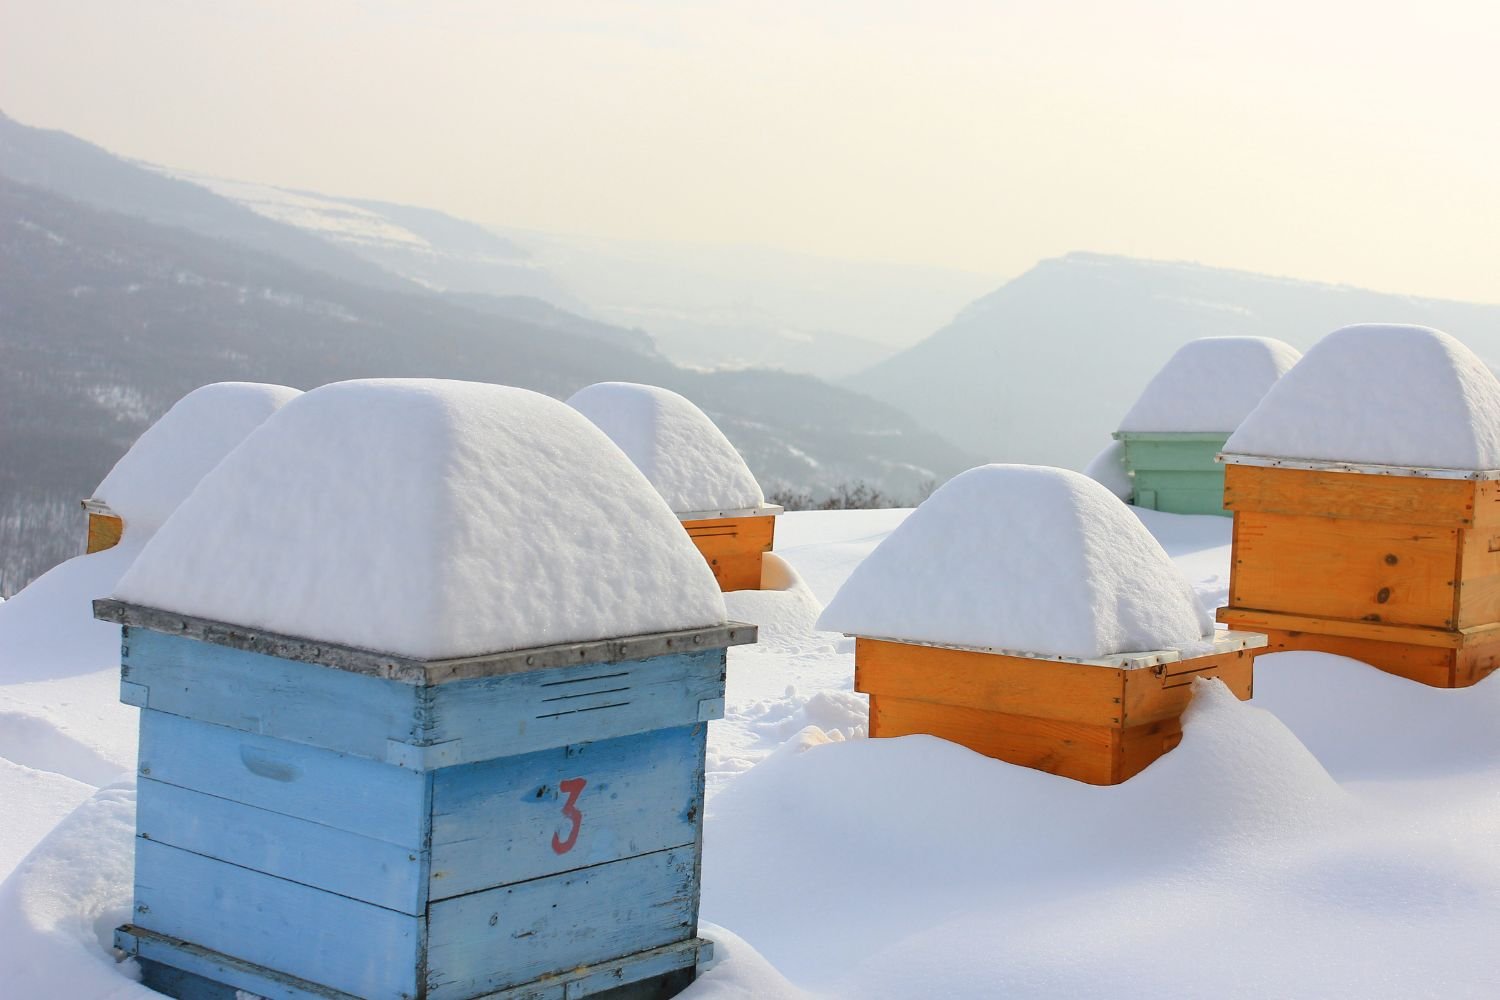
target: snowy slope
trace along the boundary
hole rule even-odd
[[[1180,747],[1124,786],[1098,788],[997,762],[931,738],[863,740],[864,698],[852,692],[852,643],[809,625],[857,563],[909,514],[903,510],[785,514],[765,580],[780,590],[727,595],[730,616],[762,622],[761,644],[731,649],[727,718],[710,726],[709,801],[705,830],[703,932],[719,942],[717,965],[685,994],[686,1000],[813,997],[1242,998],[1487,998],[1500,972],[1492,935],[1500,923],[1500,732],[1500,681],[1463,691],[1430,690],[1337,657],[1287,653],[1260,660],[1254,702],[1244,705],[1211,686],[1200,691]],[[127,784],[98,791],[52,832],[0,888],[0,996],[149,1000],[103,947],[128,911],[134,790]],[[28,701],[24,682],[0,690],[51,726],[102,713],[113,693],[114,651],[105,643],[72,642],[53,659],[35,627],[28,641],[36,679],[98,676],[98,688]],[[50,622],[55,639],[92,629],[79,600],[118,571],[106,553],[77,558],[0,608],[0,650],[27,618]],[[1209,608],[1220,602],[1228,572],[1228,522],[1221,518],[1138,512]],[[61,813],[81,789],[36,784],[28,805]]]

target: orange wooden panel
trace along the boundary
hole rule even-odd
[[[1470,686],[1483,679],[1500,667],[1500,641],[1486,641],[1458,651],[1452,678],[1452,686],[1456,688]]]
[[[1121,751],[1118,732],[1115,728],[1035,718],[974,708],[911,700],[876,694],[871,697],[871,736],[880,737],[927,734],[958,743],[987,756],[1093,784],[1112,784],[1119,780]]]
[[[1122,725],[1121,709],[1125,674],[1134,672],[1109,667],[1040,660],[980,652],[910,644],[857,637],[855,687],[860,692],[1096,725]]]
[[[1456,649],[1473,640],[1460,630],[1356,621],[1235,607],[1224,607],[1217,610],[1217,620],[1237,629],[1266,633],[1273,631],[1301,632],[1446,649]],[[1481,626],[1469,632],[1482,632],[1491,630]]]
[[[1115,779],[1116,784],[1129,779],[1178,745],[1182,738],[1180,718],[1174,717],[1126,729],[1121,735],[1121,745]]]
[[[89,512],[87,526],[86,553],[92,553],[112,548],[120,542],[123,531],[123,521],[119,516]]]
[[[772,549],[775,517],[759,516],[681,522],[710,566],[723,592],[760,589],[763,554]]]
[[[1230,594],[1231,606],[1361,621],[1453,627],[1457,618],[1455,584],[1462,533],[1458,529],[1358,520],[1251,512],[1235,514],[1235,539]]]
[[[1325,652],[1358,660],[1383,671],[1434,687],[1455,687],[1455,666],[1460,655],[1458,650],[1373,639],[1308,632],[1261,629],[1268,637],[1268,646],[1256,651],[1257,655],[1294,650]]]
[[[1500,621],[1500,525],[1487,525],[1482,527],[1464,531],[1458,567],[1457,627],[1464,628]]]
[[[1192,681],[1197,678],[1219,678],[1242,700],[1252,697],[1253,656],[1240,650],[1216,655],[1185,659],[1156,668],[1125,671],[1125,696],[1122,723],[1127,728],[1179,717],[1192,700]]]
[[[1453,528],[1466,527],[1474,523],[1479,484],[1469,480],[1449,480],[1237,465],[1227,465],[1225,485],[1225,508],[1235,512],[1254,511],[1264,513],[1303,515]],[[1492,497],[1486,494],[1486,512],[1493,511]],[[1500,510],[1486,515],[1500,517]]]

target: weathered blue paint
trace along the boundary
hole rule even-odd
[[[438,771],[434,777],[431,896],[433,900],[694,843],[703,796],[703,723],[599,742],[567,746]],[[587,780],[574,805],[581,815],[573,847],[561,854],[554,849],[553,837],[566,838],[574,826],[561,809],[569,796],[559,791],[562,782],[576,778]]]
[[[725,650],[717,648],[614,663],[585,663],[428,684],[336,669],[131,626],[125,632],[121,698],[142,706],[135,916],[120,936],[165,991],[194,1000],[221,1000],[223,983],[276,1000],[459,1000],[581,997],[693,968],[702,944],[696,937],[707,720],[723,716]]]
[[[430,1000],[462,1000],[528,982],[555,970],[594,963],[694,938],[696,927],[696,860],[692,848],[665,851],[465,895],[431,905],[428,990]]]

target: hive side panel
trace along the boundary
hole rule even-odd
[[[1453,687],[1455,664],[1459,655],[1457,649],[1352,636],[1343,636],[1318,632],[1278,629],[1261,623],[1255,628],[1268,636],[1268,645],[1256,653],[1261,654],[1286,651],[1308,651],[1323,652],[1355,659],[1390,673],[1434,687]]]
[[[430,908],[428,1000],[463,1000],[532,981],[545,976],[693,938],[697,887],[694,850],[687,848],[661,852],[445,900]]]
[[[145,778],[138,781],[137,834],[142,838],[408,914],[423,915],[427,903],[426,868],[421,851]]]
[[[1457,576],[1459,581],[1456,597],[1456,619],[1458,629],[1500,622],[1500,524],[1487,524],[1463,532]]]
[[[1253,511],[1264,513],[1339,518],[1441,528],[1469,527],[1475,518],[1476,483],[1468,481],[1236,465],[1227,465],[1225,479],[1225,507],[1236,512]]]
[[[968,707],[1096,725],[1120,725],[1124,671],[1109,667],[1040,660],[871,639],[856,638],[856,690],[906,700]]]
[[[129,626],[123,643],[122,680],[145,689],[145,708],[250,732],[381,760],[385,759],[388,741],[413,742],[421,737],[420,690],[414,686],[298,661],[293,661]]]
[[[90,512],[87,517],[86,553],[90,554],[111,548],[119,544],[123,533],[123,521],[120,516]]]
[[[1120,735],[1120,746],[1113,783],[1123,782],[1139,773],[1178,745],[1182,737],[1181,718],[1173,717],[1127,728]]]
[[[434,774],[432,896],[433,900],[695,843],[701,827],[706,723],[611,740],[575,744],[515,757],[445,769]]]
[[[371,1000],[395,1000],[416,995],[423,931],[421,919],[238,867],[150,841],[138,840],[136,860],[136,923],[154,932]]]
[[[1459,531],[1452,528],[1420,527],[1365,521],[1307,517],[1239,511],[1230,599],[1232,607],[1393,624],[1452,628]]]
[[[762,555],[772,548],[775,517],[765,516],[681,522],[709,565],[723,592],[760,588]]]
[[[587,664],[445,684],[431,689],[432,739],[436,742],[453,742],[457,749],[453,763],[465,763],[523,754],[589,739],[602,740],[695,723],[722,715],[726,654],[722,648],[618,663]]]
[[[1111,784],[1116,780],[1117,730],[1111,727],[1058,721],[964,707],[916,701],[878,694],[871,696],[871,736],[882,737],[927,734],[958,743],[986,756],[1094,784]]]
[[[206,724],[147,709],[140,714],[140,776],[409,848],[421,848],[426,842],[428,811],[427,779],[424,774],[361,758]]]

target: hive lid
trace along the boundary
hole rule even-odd
[[[1277,381],[1296,364],[1301,355],[1293,346],[1272,338],[1252,337],[1199,338],[1181,346],[1155,375],[1119,424],[1119,432],[1215,432],[1227,434],[1235,430]]]
[[[1022,651],[1029,656],[1091,660],[1123,652],[1188,648],[1212,635],[1212,623],[1168,555],[1127,507],[1101,485],[1078,473],[1034,466],[991,465],[969,470],[941,487],[857,567],[820,618],[818,628],[864,636],[985,649]]]
[[[625,382],[604,382],[591,385],[575,393],[567,402],[608,435],[641,471],[673,511],[699,514],[710,511],[762,511],[765,495],[739,453],[709,417],[687,398],[664,388]]]
[[[337,383],[313,390],[285,406],[210,473],[146,546],[110,596],[122,602],[261,631],[424,660],[484,655],[517,649],[722,625],[725,606],[708,565],[647,481],[603,434],[567,405],[526,390],[477,383],[394,379]]]
[[[249,434],[288,401],[301,394],[297,389],[279,385],[241,382],[222,382],[199,387],[180,399],[139,437],[98,486],[89,501],[120,517],[135,538],[140,532],[154,532],[192,491],[199,481]]]
[[[1342,328],[1326,336],[1274,387],[1225,444],[1225,462],[1298,467],[1296,463],[1331,463],[1347,471],[1368,471],[1364,467],[1382,467],[1388,473],[1416,475],[1441,470],[1479,471],[1500,469],[1500,381],[1467,347],[1447,334],[1420,326],[1360,325]]]

